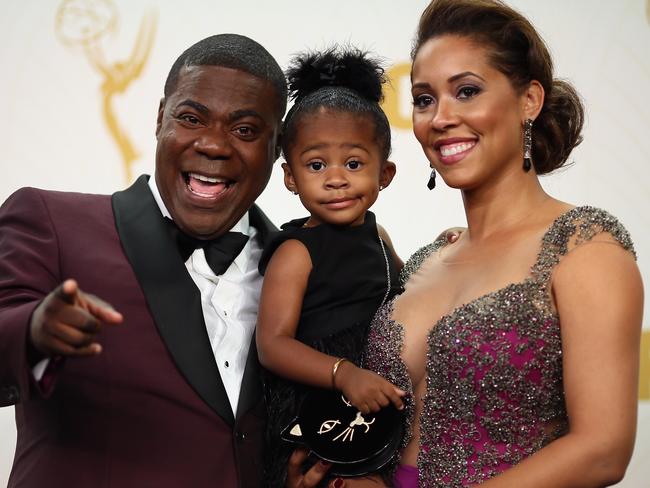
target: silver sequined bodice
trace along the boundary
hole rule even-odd
[[[606,212],[592,207],[577,207],[560,216],[544,235],[537,260],[528,278],[477,298],[444,316],[429,331],[426,364],[426,392],[423,399],[423,412],[420,418],[420,442],[418,459],[419,485],[423,487],[459,487],[479,483],[496,475],[530,455],[566,432],[568,425],[563,391],[561,325],[550,296],[550,277],[554,268],[568,251],[602,233],[609,233],[624,249],[634,252],[629,234],[616,219]],[[410,393],[413,388],[400,354],[403,346],[403,326],[392,319],[392,300],[379,310],[370,328],[364,361],[366,367],[374,370]],[[415,252],[406,264],[403,273],[404,281],[431,254],[446,244],[443,238]],[[403,447],[409,442],[414,408],[413,401],[407,398]]]

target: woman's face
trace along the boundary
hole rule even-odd
[[[430,39],[422,45],[415,58],[412,70],[413,122],[415,135],[432,165],[440,174],[448,185],[455,188],[473,189],[501,176],[504,172],[521,171],[523,155],[523,122],[526,118],[527,98],[525,93],[519,94],[512,86],[508,78],[490,64],[487,49],[467,37],[446,35]]]

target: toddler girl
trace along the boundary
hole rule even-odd
[[[331,49],[326,52],[297,56],[288,72],[289,90],[295,102],[285,119],[283,130],[284,178],[286,187],[299,197],[310,216],[286,223],[262,256],[260,269],[265,275],[259,311],[256,340],[261,364],[276,375],[268,378],[266,390],[269,413],[269,442],[266,480],[270,486],[284,486],[287,460],[293,448],[279,440],[280,431],[293,420],[308,386],[338,389],[362,413],[377,411],[390,403],[401,409],[404,392],[380,376],[357,366],[368,325],[378,307],[399,290],[397,275],[402,263],[395,254],[386,233],[376,224],[374,215],[368,211],[382,189],[389,185],[396,171],[394,163],[388,160],[391,148],[389,123],[379,104],[382,97],[383,68],[361,51]]]

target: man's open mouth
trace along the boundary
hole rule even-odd
[[[192,172],[184,172],[183,176],[188,189],[195,195],[205,198],[215,198],[229,188],[233,182],[224,178],[218,177],[214,177]]]

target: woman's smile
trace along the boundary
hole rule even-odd
[[[470,153],[477,143],[477,139],[459,138],[439,139],[434,145],[434,149],[436,149],[441,163],[445,165],[452,165],[462,160]]]

